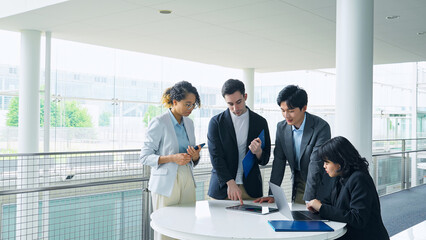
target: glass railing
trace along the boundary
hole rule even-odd
[[[151,204],[147,185],[149,178],[149,167],[142,166],[138,160],[140,149],[129,150],[49,153],[25,154],[10,154],[0,155],[0,239],[152,239],[152,231],[149,224],[149,215],[151,211]],[[407,139],[377,140],[373,141],[373,156],[370,169],[380,195],[386,194],[424,183],[426,176],[426,138],[424,139]],[[193,170],[197,186],[196,191],[197,200],[207,199],[207,192],[209,185],[211,166],[207,148],[202,148],[200,164]],[[267,183],[269,179],[273,161],[261,168],[264,185],[263,189],[265,196],[268,190]],[[291,193],[291,185],[290,174],[285,174],[282,186],[289,197]]]
[[[370,168],[370,172],[375,182],[378,192],[380,196],[402,190],[419,185],[424,184],[426,180],[426,138],[418,138],[414,139],[397,139],[373,140],[373,153]]]

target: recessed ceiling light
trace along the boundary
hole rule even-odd
[[[422,31],[424,32],[418,32],[417,35],[426,35],[426,31]]]
[[[388,20],[392,20],[400,18],[401,17],[397,15],[393,15],[391,16],[387,16],[386,19]]]
[[[159,13],[164,14],[169,14],[173,12],[170,10],[159,10]]]

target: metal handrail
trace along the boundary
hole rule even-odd
[[[1,157],[8,157],[27,156],[37,156],[52,155],[56,155],[77,154],[83,154],[104,153],[110,153],[131,152],[138,152],[141,150],[139,149],[120,149],[118,150],[104,150],[84,151],[60,152],[46,152],[28,153],[24,153],[4,154],[0,154]],[[401,138],[399,139],[378,139],[372,140],[372,142],[387,141],[394,141],[415,140],[426,140],[426,138]],[[276,145],[273,143],[271,143],[271,147],[273,147]],[[208,148],[208,144],[204,147]]]
[[[203,168],[200,170],[194,170],[194,176],[200,176],[208,174],[210,174],[212,169],[210,168]],[[272,165],[267,165],[263,166],[259,166],[260,169],[271,169],[272,167]],[[288,163],[287,164],[288,166]]]
[[[143,177],[141,178],[123,179],[115,180],[101,181],[93,182],[78,184],[64,185],[60,186],[42,187],[34,188],[22,189],[8,190],[0,191],[0,196],[5,195],[11,195],[28,193],[39,192],[57,190],[70,189],[88,187],[107,185],[119,184],[124,183],[138,182],[149,181],[149,177]]]
[[[80,154],[84,154],[103,153],[111,153],[130,152],[140,152],[140,149],[121,149],[119,150],[106,150],[86,151],[82,151],[62,152],[50,152],[30,153],[24,153],[4,154],[0,154],[0,157],[9,157],[28,156],[35,156],[54,155],[61,155],[74,154],[72,155]]]
[[[28,193],[49,191],[58,190],[70,189],[88,187],[107,185],[119,184],[124,183],[138,182],[149,181],[149,177],[144,177],[140,178],[122,179],[115,180],[101,181],[86,183],[78,184],[74,184],[58,186],[42,187],[24,189],[6,190],[0,191],[0,196],[5,195],[12,195]],[[211,173],[211,169],[205,169],[198,171],[194,171],[194,176],[198,176],[207,175]],[[261,169],[268,169],[273,167],[270,164],[265,166],[260,166]]]
[[[378,139],[372,140],[373,142],[382,141],[396,141],[411,140],[426,140],[426,138],[397,138],[395,139]]]
[[[407,153],[422,152],[426,151],[426,149],[423,149],[419,150],[412,150],[408,151],[392,152],[382,153],[372,154],[372,157],[381,156],[391,155],[402,154]]]

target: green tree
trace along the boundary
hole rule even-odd
[[[57,103],[51,103],[50,116],[50,125],[53,127],[92,127],[91,117],[88,113],[87,109],[83,108],[75,101],[66,101],[64,109]],[[7,114],[6,125],[9,126],[18,126],[19,118],[19,97],[14,97],[11,101],[9,106],[9,110]],[[44,99],[40,99],[40,126],[42,127],[44,124]]]
[[[143,120],[145,126],[148,126],[149,121],[155,117],[161,114],[161,108],[163,107],[159,106],[149,105],[147,110],[144,115]]]
[[[64,109],[65,117],[65,127],[92,127],[92,124],[90,115],[88,114],[88,110],[84,108],[81,108],[79,104],[75,101],[65,102],[65,111]]]
[[[60,110],[59,104],[55,103],[56,102],[51,102],[50,109],[50,126],[55,127],[59,127],[60,125],[60,121],[59,123],[60,118],[59,114],[59,108]],[[44,125],[44,98],[40,99],[40,127],[43,127]]]
[[[113,115],[109,112],[103,112],[99,117],[99,126],[110,126],[110,117]]]
[[[9,110],[7,114],[6,125],[9,126],[13,126],[17,127],[18,125],[19,103],[19,98],[17,97],[13,97],[10,102],[9,105]]]

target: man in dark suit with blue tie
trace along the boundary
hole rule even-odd
[[[224,84],[222,88],[222,95],[227,103],[228,109],[221,113],[213,117],[210,121],[208,129],[208,147],[210,154],[211,162],[213,167],[209,186],[208,195],[215,199],[222,199],[239,200],[242,205],[242,199],[253,199],[263,196],[262,181],[259,165],[265,165],[269,162],[271,146],[269,131],[267,122],[264,118],[250,110],[246,105],[247,96],[243,82],[235,79],[229,79]],[[248,173],[244,173],[242,161],[249,149],[254,154],[254,163],[251,169]],[[262,143],[258,136],[264,129],[264,148],[261,147]]]
[[[316,150],[326,141],[329,140],[331,136],[329,124],[321,118],[315,115],[306,112],[308,99],[306,91],[294,85],[289,85],[280,91],[277,98],[277,104],[281,107],[282,114],[285,119],[277,124],[276,136],[274,152],[274,158],[270,181],[280,187],[284,176],[287,161],[289,164],[292,176],[292,201],[298,203],[302,204],[313,199],[323,199],[329,197],[333,180],[324,172],[322,159],[317,158]],[[271,197],[263,197],[254,202],[272,202],[275,200]]]

